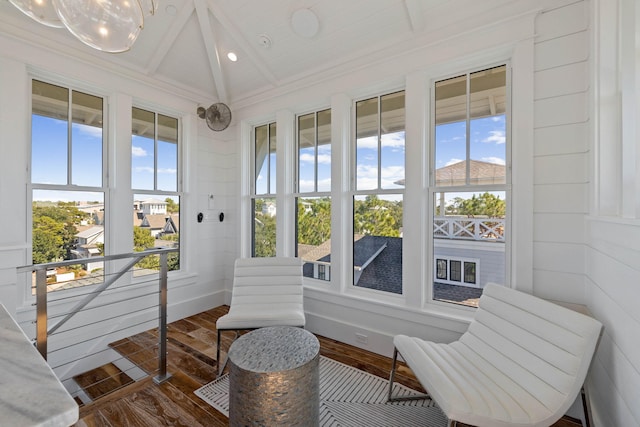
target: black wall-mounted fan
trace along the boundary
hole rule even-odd
[[[226,104],[220,102],[213,104],[207,108],[202,107],[198,107],[197,111],[198,117],[205,119],[206,122],[209,128],[215,131],[221,131],[225,129],[229,126],[232,117],[230,109]]]

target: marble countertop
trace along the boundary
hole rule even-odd
[[[319,354],[320,346],[319,342],[315,336],[308,331],[298,327],[278,326],[274,327],[267,327],[255,330],[239,337],[231,346],[228,353],[229,360],[243,370],[259,373],[276,372],[294,369],[306,364]]]
[[[30,426],[70,426],[78,421],[79,413],[78,406],[37,350],[6,310],[4,306],[0,303],[0,425],[25,427]]]

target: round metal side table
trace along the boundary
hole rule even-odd
[[[319,426],[319,342],[313,334],[301,328],[283,326],[285,327],[269,327],[258,329],[241,336],[231,346],[228,353],[229,368],[229,426]]]

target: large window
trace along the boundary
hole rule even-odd
[[[434,87],[434,106],[433,171],[431,175],[431,188],[433,212],[433,287],[432,298],[437,300],[475,306],[483,286],[490,282],[506,284],[506,226],[509,189],[508,160],[509,147],[508,128],[508,76],[506,64],[463,74],[435,82]]]
[[[296,248],[297,254],[304,261],[303,270],[304,276],[326,281],[331,281],[331,199],[330,195],[331,185],[331,110],[328,110],[297,116],[297,146],[298,160],[297,165],[298,187],[296,209],[297,223],[297,244]]]
[[[105,191],[103,187],[104,177],[104,158],[103,129],[104,103],[101,97],[32,79],[32,141],[31,148],[32,246],[32,262],[38,264],[65,260],[95,257],[104,254]],[[69,287],[68,282],[86,276],[85,284],[103,281],[102,263],[88,263],[51,271],[47,280],[49,291]]]
[[[132,131],[131,150],[132,156],[131,179],[134,196],[132,203],[133,231],[133,251],[141,251],[152,248],[169,248],[180,247],[180,201],[178,160],[179,154],[179,121],[175,118],[134,107],[132,111]],[[156,274],[159,267],[159,257],[147,257],[137,264],[135,275]],[[180,261],[179,254],[171,253],[168,257],[169,271],[179,269]]]
[[[354,286],[398,294],[402,294],[402,251],[404,174],[405,166],[405,101],[404,90],[359,101],[355,103],[356,117],[355,164],[355,186],[353,200],[353,282]]]
[[[276,123],[272,123],[255,127],[253,134],[253,172],[252,205],[253,220],[252,225],[252,257],[272,257],[276,255],[276,201],[275,197],[276,189]]]

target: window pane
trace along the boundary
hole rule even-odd
[[[269,193],[272,194],[276,193],[276,170],[276,148],[277,144],[276,133],[276,124],[272,122],[269,126]]]
[[[32,130],[31,175],[32,183],[57,184],[67,185],[68,181],[68,128],[69,90],[64,88],[35,80],[32,81]]]
[[[133,107],[132,113],[132,188],[142,190],[155,190],[155,179],[154,175],[155,167],[155,113]]]
[[[435,84],[435,148],[436,186],[466,185],[466,167],[467,151],[466,147],[467,131],[466,119],[467,103],[466,75],[440,81]]]
[[[276,123],[256,127],[254,131],[255,145],[254,150],[255,160],[255,194],[273,194],[276,190]]]
[[[103,123],[103,102],[102,98],[74,91],[72,95],[73,110],[72,133],[72,184],[86,186],[102,187]]]
[[[381,166],[381,189],[404,188],[405,168],[405,107],[404,109],[405,98],[404,91],[382,96],[380,101],[381,105],[381,150],[380,154]]]
[[[40,264],[65,260],[99,257],[104,255],[104,227],[105,217],[103,192],[50,191],[46,190],[34,190],[32,206],[32,264]],[[58,268],[47,275],[48,291],[57,290],[103,282],[103,262],[90,262],[85,262],[76,266]]]
[[[449,280],[454,281],[460,282],[461,280],[461,261],[451,261],[450,264],[450,273]]]
[[[167,191],[177,191],[178,187],[177,173],[178,159],[178,119],[158,114],[158,162],[157,166],[158,178],[158,184],[157,189]]]
[[[469,173],[471,185],[484,184],[506,184],[505,166],[506,162],[506,122],[505,118],[506,104],[506,66],[501,66],[494,68],[470,74],[470,155],[471,163]]]
[[[472,262],[465,262],[464,265],[464,279],[465,283],[474,284],[476,283],[476,263]]]
[[[327,197],[320,198],[297,198],[297,256],[304,260],[303,271],[304,276],[324,280],[330,280],[331,244],[331,199]]]
[[[180,248],[180,199],[177,195],[169,197],[160,195],[146,194],[135,194],[133,202],[133,252],[139,252],[154,248]],[[160,268],[159,256],[155,255],[144,258],[135,265],[134,276],[153,274],[157,275]],[[180,257],[178,252],[170,252],[168,256],[168,271],[178,270],[180,266]]]
[[[315,113],[298,116],[298,192],[316,192],[316,128]]]
[[[402,194],[381,196],[371,195],[354,197],[354,234],[353,238],[354,282],[355,286],[400,294],[402,293],[402,225],[403,211]]]
[[[356,190],[369,190],[378,188],[378,136],[379,132],[378,111],[378,97],[356,102]]]
[[[253,247],[252,256],[257,257],[274,257],[276,254],[276,202],[275,198],[257,198],[253,200]]]
[[[437,259],[436,262],[436,278],[439,279],[447,279],[447,260],[445,259]]]
[[[434,299],[475,306],[484,286],[490,282],[506,285],[505,221],[506,207],[505,192],[443,192],[434,194],[433,250],[435,266],[434,291]],[[449,275],[448,280],[438,274],[440,268],[439,259],[449,259]]]
[[[331,110],[324,110],[319,112],[298,116],[298,192],[303,193],[331,190]]]
[[[317,112],[317,191],[331,191],[331,110],[329,109]]]

